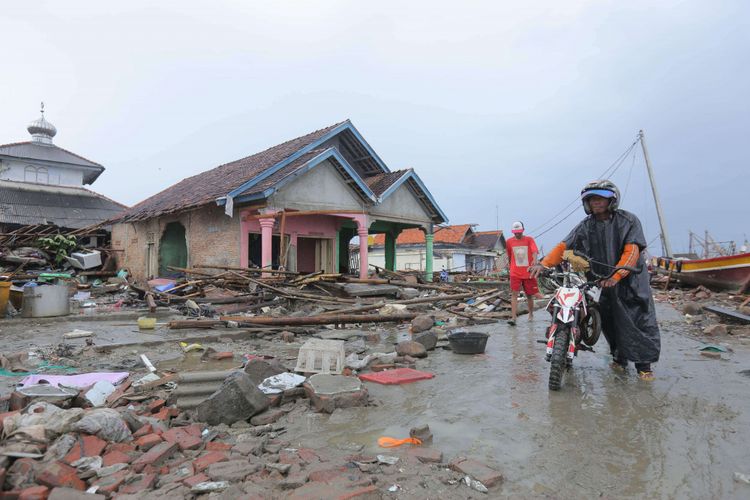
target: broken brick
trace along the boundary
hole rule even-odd
[[[178,449],[178,445],[175,443],[163,442],[158,444],[142,455],[135,460],[132,465],[134,471],[139,472],[143,471],[146,466],[151,465],[155,466],[159,465],[170,456]]]
[[[153,433],[153,428],[151,424],[146,424],[132,434],[133,438],[136,439],[152,433]]]
[[[320,460],[319,456],[311,449],[307,448],[300,448],[297,452],[298,456],[305,462],[309,464],[315,462],[319,462]]]
[[[202,439],[191,434],[186,429],[177,427],[170,429],[162,434],[162,438],[166,441],[176,443],[179,447],[181,451],[198,449],[203,443]]]
[[[336,468],[319,470],[314,471],[309,474],[309,481],[314,482],[319,482],[330,483],[335,481],[343,476],[346,472],[346,467],[340,467]]]
[[[50,487],[67,486],[79,490],[86,490],[86,484],[77,477],[76,469],[61,461],[55,461],[48,464],[37,472],[36,481],[41,484]]]
[[[118,451],[127,454],[133,453],[136,449],[134,444],[130,443],[124,443],[110,443],[106,449],[107,452]]]
[[[49,492],[49,487],[37,485],[21,490],[17,500],[46,500],[48,496]]]
[[[153,416],[160,420],[168,420],[173,417],[179,416],[179,409],[172,407],[163,407],[157,412]]]
[[[149,403],[146,407],[147,413],[155,413],[162,409],[165,405],[166,401],[162,399],[157,399]]]
[[[65,487],[56,487],[50,491],[47,500],[104,500],[106,495],[95,493],[87,493]]]
[[[203,482],[210,481],[210,478],[206,474],[200,473],[195,475],[194,475],[183,480],[182,483],[187,486],[191,488],[198,484]]]
[[[134,476],[122,485],[118,491],[121,494],[135,494],[140,493],[146,490],[152,489],[156,481],[156,474],[150,473],[152,474],[141,474]]]
[[[221,442],[214,441],[206,443],[205,451],[229,451],[234,446],[228,443]]]
[[[96,486],[99,493],[109,496],[118,490],[125,480],[131,473],[127,470],[122,470],[101,478],[92,483],[91,486]]]
[[[211,464],[228,460],[228,456],[226,452],[214,451],[203,455],[197,458],[193,461],[193,465],[197,473],[205,469]]]
[[[479,481],[488,488],[503,481],[503,475],[498,471],[489,467],[482,463],[476,460],[460,457],[451,462],[450,467],[454,470],[470,476]]]
[[[101,455],[107,444],[107,442],[93,435],[79,435],[77,441],[63,460],[68,463],[71,463],[83,457],[93,457]]]
[[[107,467],[119,463],[130,463],[132,460],[131,456],[127,454],[117,450],[113,450],[105,454],[102,458],[102,466]]]
[[[382,498],[377,488],[374,484],[369,486],[363,487],[355,490],[340,494],[335,498],[338,500],[366,499],[377,498]]]
[[[136,440],[136,444],[140,450],[145,451],[149,450],[158,444],[162,442],[162,438],[158,435],[153,433],[143,436]]]
[[[196,437],[200,437],[202,436],[203,428],[201,424],[193,424],[180,428],[182,429],[189,434]]]

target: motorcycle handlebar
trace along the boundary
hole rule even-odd
[[[618,266],[613,268],[611,272],[607,276],[600,275],[591,270],[588,271],[599,280],[606,280],[611,278],[616,273],[621,270],[625,270],[635,274],[641,273],[643,266],[636,268],[629,266]],[[541,274],[545,276],[553,276],[557,274],[563,274],[561,273],[556,273],[551,269],[544,269]],[[597,284],[596,280],[591,282],[588,282],[588,284]],[[583,257],[583,254],[579,255]]]

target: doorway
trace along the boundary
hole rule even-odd
[[[332,273],[334,269],[334,239],[319,238],[297,237],[297,271],[301,273],[309,273],[316,272],[321,270],[325,273]]]
[[[262,266],[262,253],[261,234],[257,233],[249,233],[249,243],[248,247],[249,253],[248,258],[249,266],[261,268]],[[279,259],[280,237],[277,235],[272,235],[272,269],[278,269],[279,265]]]
[[[159,251],[159,276],[166,277],[174,276],[181,273],[178,271],[170,270],[169,267],[179,267],[183,268],[187,267],[187,248],[185,227],[180,222],[170,222],[166,226],[160,238]]]

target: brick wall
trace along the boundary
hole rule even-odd
[[[158,263],[159,243],[163,230],[169,222],[179,222],[185,227],[188,253],[188,267],[194,264],[240,266],[240,221],[237,214],[232,218],[225,215],[222,207],[209,205],[193,211],[160,217],[141,222],[118,224],[114,225],[112,231],[112,246],[118,259],[118,267],[128,268],[136,281],[143,282],[158,273]]]

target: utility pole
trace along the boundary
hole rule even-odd
[[[643,130],[639,130],[639,138],[642,148],[649,177],[660,227],[660,235],[663,251],[666,257],[671,257],[673,256],[666,228],[666,226],[656,186],[651,164],[646,144]]]
[[[707,230],[705,230],[704,233],[704,253],[703,258],[705,259],[709,257],[709,234]]]

